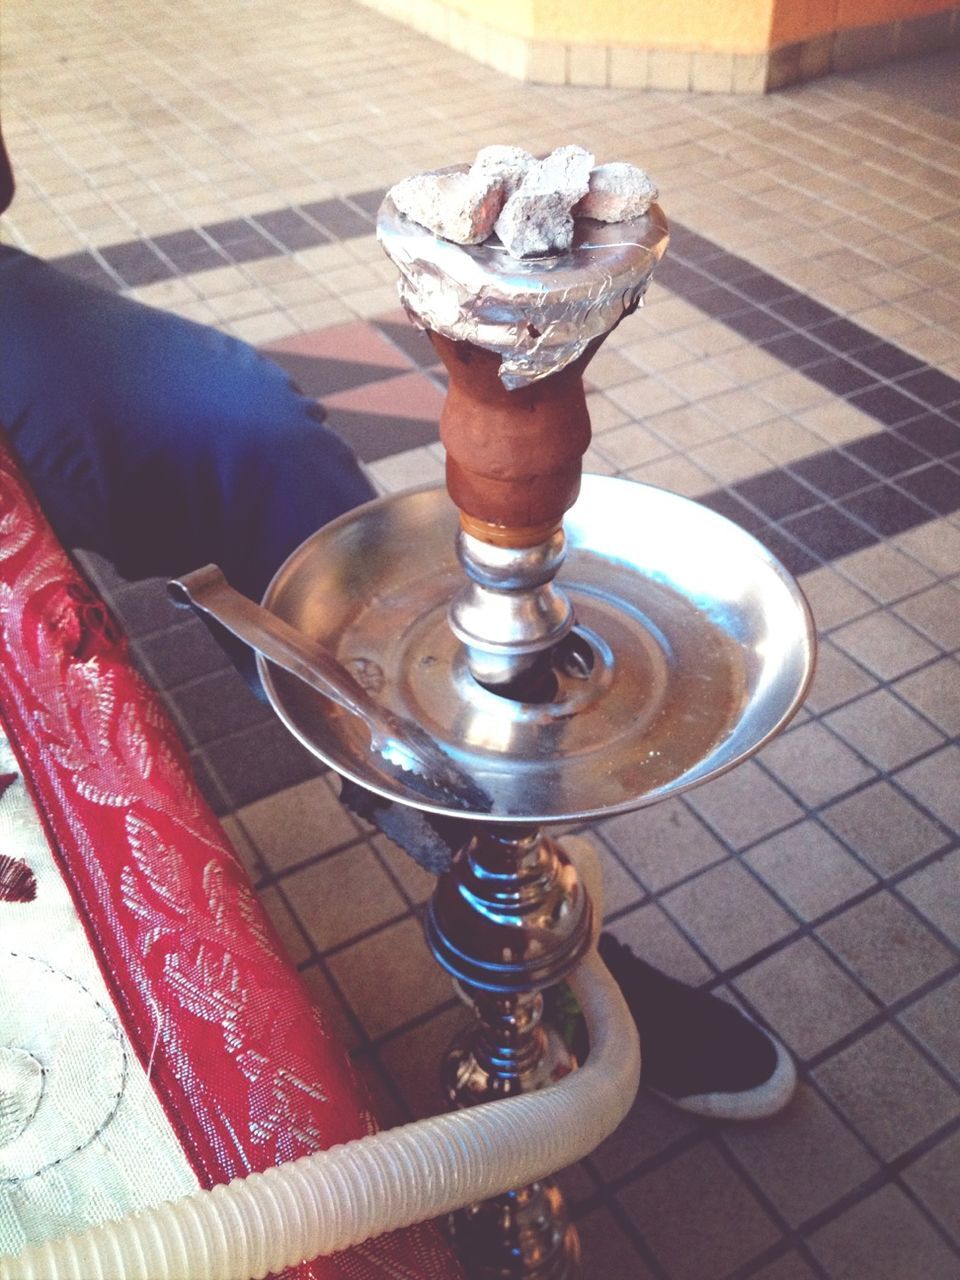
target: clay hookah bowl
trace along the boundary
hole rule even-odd
[[[636,309],[668,241],[666,221],[657,205],[635,221],[610,225],[578,219],[572,249],[554,256],[517,260],[495,243],[464,247],[439,239],[398,213],[388,197],[379,215],[378,234],[385,251],[399,269],[401,299],[415,322],[425,328],[450,377],[447,397],[440,418],[440,436],[446,450],[446,487],[461,516],[457,554],[470,582],[451,604],[450,627],[466,648],[470,670],[480,684],[522,698],[532,696],[545,675],[546,654],[571,630],[574,615],[568,599],[552,582],[564,558],[563,516],[579,496],[583,457],[592,436],[582,374],[611,329]]]

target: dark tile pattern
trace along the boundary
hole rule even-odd
[[[944,415],[928,413],[898,427],[897,436],[936,458],[948,457],[960,450],[960,426]]]
[[[331,396],[339,392],[391,378],[397,375],[396,368],[364,362],[314,355],[308,355],[272,349],[269,357],[288,372],[296,384],[305,394],[319,398]]]
[[[428,369],[439,367],[439,359],[425,332],[417,328],[405,320],[395,321],[375,318],[372,322],[377,330],[396,346],[419,368]]]
[[[93,253],[72,254],[53,260],[53,264],[68,273],[106,288],[136,288],[215,267],[257,260],[373,233],[376,215],[346,199],[333,198],[297,207],[284,207],[247,218],[230,219],[158,236],[109,245],[97,251],[106,269]],[[368,204],[376,193],[380,202],[383,192],[365,194]]]
[[[877,421],[883,429],[876,434],[745,480],[701,499],[760,538],[795,574],[960,508],[960,468],[943,462],[960,455],[960,383],[834,312],[768,273],[679,224],[672,225],[671,253],[658,270],[656,282]],[[346,198],[332,198],[112,246],[93,254],[73,254],[58,264],[82,280],[135,287],[229,262],[243,262],[371,233],[384,192],[372,189]],[[436,440],[435,422],[405,420],[401,432],[382,414],[354,406],[335,410],[335,426],[367,462]],[[309,395],[321,398],[391,378],[397,370],[374,364],[272,350],[271,355]],[[418,369],[443,374],[427,337],[400,319],[385,316],[374,325]]]
[[[77,252],[56,259],[55,264],[63,273],[83,283],[116,292],[122,287],[121,282],[115,272],[91,252]]]
[[[960,467],[955,468],[940,464],[933,464],[902,477],[898,482],[901,487],[929,508],[943,515],[952,514],[960,505]]]
[[[838,498],[871,484],[875,478],[871,472],[839,450],[827,450],[791,463],[787,469],[827,497]]]
[[[329,199],[304,205],[303,212],[315,223],[333,238],[342,240],[372,234],[375,224],[375,214],[371,214],[347,201],[339,199]],[[379,193],[378,207],[384,193]]]
[[[433,421],[404,418],[401,423],[378,413],[367,413],[338,406],[330,409],[328,422],[351,446],[363,462],[371,463],[400,451],[414,448],[436,442],[438,438],[437,423]]]
[[[678,223],[672,224],[670,255],[659,265],[656,282],[766,351],[888,427],[894,427],[935,458],[960,451],[960,381],[922,362],[775,277]],[[68,273],[109,288],[142,286],[229,262],[240,263],[372,233],[384,190],[372,189],[343,198],[335,197],[159,236],[105,247],[96,254],[71,254],[54,262]],[[413,337],[398,324],[387,322],[380,329],[422,368],[437,364],[420,334]]]
[[[789,518],[783,522],[784,529],[800,541],[820,560],[827,561],[846,555],[877,542],[877,535],[868,528],[851,519],[836,507],[823,506],[811,510],[799,516]]]
[[[251,217],[251,223],[280,245],[283,249],[294,252],[298,250],[314,247],[318,244],[332,241],[333,237],[328,233],[314,220],[309,220],[294,208],[284,208]]]
[[[99,249],[100,255],[127,287],[140,287],[172,278],[179,274],[175,266],[159,254],[149,240],[127,242]]]
[[[229,260],[221,248],[208,237],[197,231],[190,229],[152,237],[152,244],[177,270],[180,275],[227,265]]]
[[[862,438],[845,446],[843,452],[851,456],[859,462],[864,463],[879,474],[885,476],[893,476],[920,465],[928,460],[924,454],[897,434],[891,433],[883,433]]]

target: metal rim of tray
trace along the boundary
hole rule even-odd
[[[328,646],[388,707],[419,722],[492,799],[491,811],[469,814],[431,802],[377,765],[363,727],[290,675],[257,658],[268,700],[289,730],[330,768],[388,799],[447,816],[526,824],[588,820],[643,807],[720,775],[745,760],[784,727],[804,699],[813,671],[816,638],[809,609],[797,583],[764,546],[729,519],[668,491],[618,478],[585,475],[580,497],[565,519],[568,555],[557,579],[573,601],[578,626],[557,657],[553,697],[536,705],[511,702],[475,684],[446,620],[449,601],[466,582],[454,550],[459,514],[443,488],[417,489],[375,500],[320,529],[282,565],[265,594],[264,605]]]

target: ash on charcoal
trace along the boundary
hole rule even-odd
[[[520,147],[494,144],[481,149],[477,154],[470,170],[470,176],[483,183],[492,179],[500,183],[503,189],[504,199],[508,198],[522,182],[528,171],[536,163],[535,157]]]
[[[657,197],[657,188],[647,173],[638,167],[624,162],[614,162],[598,166],[592,170],[589,180],[589,190],[573,211],[575,217],[585,217],[609,223],[625,221],[638,217],[645,213]]]
[[[519,258],[567,250],[572,243],[574,227],[572,210],[589,191],[590,174],[594,164],[594,156],[579,146],[564,146],[529,167],[518,188],[506,201],[495,225],[495,231],[509,253]]]
[[[460,244],[479,244],[490,236],[504,201],[502,181],[492,176],[485,178],[467,173],[424,173],[407,178],[392,188],[390,194],[397,209],[407,217],[425,227],[435,235]]]
[[[643,216],[657,196],[657,188],[644,170],[623,161],[595,166],[593,154],[578,145],[561,146],[539,161],[521,147],[494,144],[480,150],[468,172],[433,172],[412,176],[393,187],[390,194],[398,211],[440,238],[462,245],[480,245],[495,232],[508,253],[516,259],[563,252],[572,246],[576,218],[589,218],[612,224]]]

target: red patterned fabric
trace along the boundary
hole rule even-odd
[[[375,1126],[348,1059],[293,972],[221,829],[196,788],[184,749],[158,698],[131,666],[124,638],[108,612],[62,550],[8,451],[0,439],[0,711],[121,1018],[200,1184],[208,1186],[371,1132]],[[297,1280],[438,1280],[461,1275],[437,1232],[429,1226],[407,1230],[296,1269]]]

